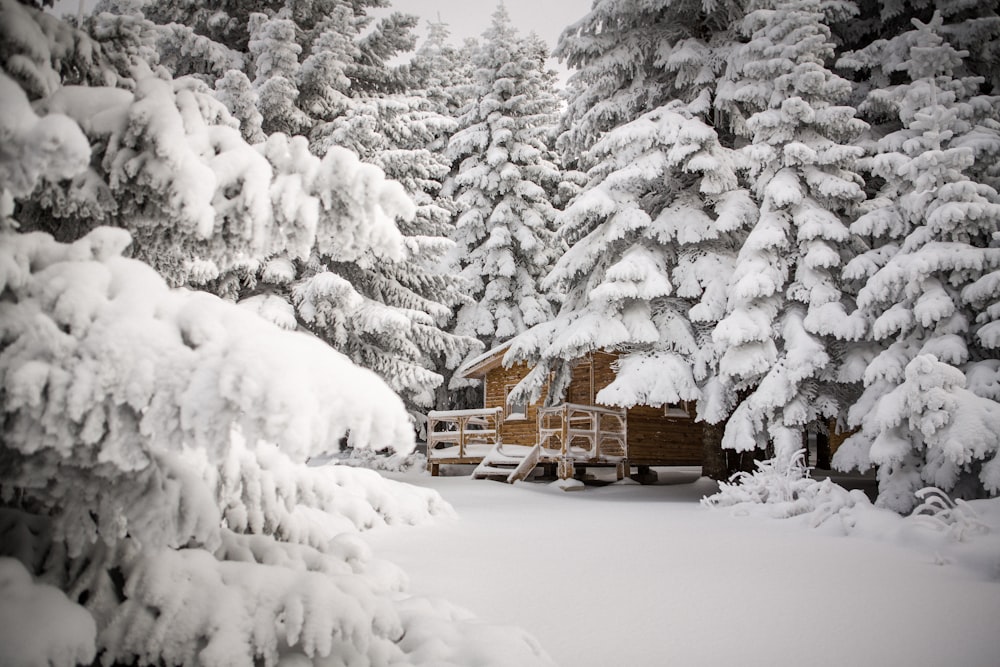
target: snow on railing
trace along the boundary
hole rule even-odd
[[[538,410],[538,436],[541,447],[546,450],[558,450],[561,457],[587,460],[627,458],[627,427],[626,410],[588,405],[565,403]]]
[[[433,458],[464,459],[470,455],[467,449],[470,445],[486,445],[493,446],[499,442],[499,424],[502,413],[502,407],[445,411],[429,411],[428,416],[427,447],[428,462]]]

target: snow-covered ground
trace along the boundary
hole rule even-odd
[[[447,599],[469,609],[486,622],[521,626],[535,636],[558,664],[566,666],[729,665],[773,667],[786,665],[995,667],[1000,664],[1000,567],[999,512],[984,515],[992,531],[953,545],[979,557],[962,560],[929,551],[919,533],[933,528],[877,518],[861,519],[868,529],[845,537],[827,525],[813,530],[802,521],[735,515],[730,509],[708,509],[697,501],[717,488],[693,469],[661,470],[660,485],[611,485],[566,492],[540,481],[509,485],[460,477],[431,477],[416,471],[388,476],[437,490],[457,509],[458,517],[423,526],[378,528],[364,535],[377,554],[400,565],[411,577],[410,593]],[[889,532],[876,536],[879,524]]]

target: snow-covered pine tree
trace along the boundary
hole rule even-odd
[[[554,91],[554,73],[545,68],[546,48],[536,36],[521,37],[512,25],[504,6],[500,3],[474,56],[475,74],[472,100],[459,112],[459,129],[449,141],[448,153],[459,165],[449,188],[459,211],[453,238],[457,245],[455,258],[462,275],[470,282],[473,302],[459,308],[454,332],[479,338],[488,348],[507,340],[531,326],[547,320],[553,313],[553,296],[540,289],[538,280],[559,252],[551,228],[555,211],[550,199],[560,183],[560,172],[545,142],[559,106]]]
[[[590,351],[604,349],[623,352],[616,379],[597,399],[606,403],[626,406],[697,401],[700,418],[712,423],[724,420],[734,398],[716,378],[719,352],[709,333],[725,312],[726,287],[745,228],[756,218],[754,202],[737,180],[738,155],[725,146],[713,126],[712,95],[730,45],[730,18],[735,7],[690,3],[602,3],[563,33],[556,52],[577,70],[571,74],[568,109],[559,143],[565,161],[589,169],[583,190],[558,217],[559,234],[570,246],[543,283],[567,295],[557,317],[516,338],[506,360],[527,359],[537,366],[518,392],[538,392],[550,372],[556,372],[550,400],[558,400],[572,360]],[[721,478],[729,476],[724,460],[719,466],[706,465],[706,473]],[[719,444],[706,442],[713,455]]]
[[[963,64],[968,53],[957,49],[943,36],[962,33],[961,25],[947,25],[939,13],[926,23],[914,20],[913,29],[844,57],[847,64],[875,72],[877,78],[905,77],[905,82],[871,91],[862,108],[883,131],[863,165],[880,187],[850,230],[871,243],[871,249],[846,265],[845,274],[864,283],[857,297],[857,313],[867,323],[871,345],[860,346],[870,361],[863,374],[865,391],[850,413],[850,425],[860,428],[838,451],[833,462],[842,469],[878,466],[879,504],[904,513],[916,504],[914,492],[929,484],[965,498],[1000,491],[998,363],[1000,283],[998,232],[1000,228],[1000,196],[988,181],[1000,149],[1000,97],[981,94],[984,78],[970,74]]]
[[[263,118],[259,110],[259,97],[251,82],[241,69],[229,69],[218,79],[214,83],[216,96],[226,107],[239,124],[242,135],[248,143],[255,144],[264,140],[266,136],[262,128]]]
[[[338,6],[313,30],[318,34],[309,46],[309,55],[305,58],[300,71],[301,107],[313,120],[312,136],[323,135],[322,125],[346,113],[349,108],[352,83],[349,72],[352,63],[360,57],[360,49],[353,39],[355,17],[348,6]]]
[[[357,99],[349,112],[329,124],[331,131],[327,139],[335,145],[347,147],[385,171],[387,176],[401,183],[416,205],[414,218],[398,223],[407,245],[407,258],[399,263],[378,262],[359,274],[353,285],[370,285],[368,291],[361,290],[368,298],[377,299],[414,319],[408,335],[419,351],[419,357],[410,359],[446,379],[470,353],[482,349],[476,338],[445,332],[457,306],[470,302],[466,281],[448,270],[445,259],[456,245],[446,237],[453,228],[453,201],[441,193],[442,184],[450,171],[450,162],[441,151],[457,125],[454,121],[436,111],[432,102],[419,94],[398,93],[379,98]],[[418,420],[428,407],[449,405],[446,382],[439,382],[435,396],[426,392],[432,387],[406,387],[402,394],[411,402]],[[387,367],[387,377],[404,375]]]
[[[259,12],[249,16],[250,39],[248,43],[248,50],[253,60],[255,77],[253,83],[258,100],[259,110],[263,119],[262,126],[265,133],[282,132],[293,135],[311,129],[311,120],[297,105],[299,94],[297,82],[299,70],[299,55],[302,49],[296,42],[296,25],[291,19],[283,18],[281,12],[273,17]]]
[[[595,5],[589,13],[565,29],[554,52],[570,69],[567,107],[560,120],[561,132],[557,145],[567,165],[575,165],[575,160],[586,159],[587,152],[603,134],[675,99],[690,103],[707,88],[712,88],[725,66],[726,54],[735,42],[732,26],[742,18],[742,3],[733,1],[659,0],[637,3],[627,0],[606,0]],[[579,167],[586,169],[593,165],[584,162]]]
[[[601,403],[627,407],[698,401],[702,417],[712,423],[722,420],[732,400],[714,378],[719,354],[709,332],[725,311],[726,282],[732,271],[739,239],[738,232],[756,215],[749,193],[738,188],[734,151],[723,148],[704,117],[711,112],[708,92],[693,104],[669,103],[609,132],[588,153],[596,162],[584,191],[559,216],[560,234],[571,246],[546,277],[543,286],[567,295],[557,317],[516,338],[506,359],[528,359],[538,364],[520,390],[538,393],[552,369],[556,372],[549,398],[557,401],[569,376],[570,362],[594,350],[617,350],[623,353],[615,380],[597,396]]]
[[[0,453],[0,572],[4,614],[17,613],[30,634],[2,633],[4,663],[66,665],[91,662],[97,654],[109,664],[331,664],[335,663],[464,664],[470,651],[519,664],[549,664],[531,637],[483,626],[445,604],[405,597],[401,572],[376,560],[352,533],[383,523],[421,522],[448,510],[436,494],[385,480],[370,471],[301,465],[305,458],[331,451],[345,436],[355,447],[409,447],[413,434],[401,401],[376,377],[307,334],[282,331],[246,310],[204,293],[171,289],[151,267],[121,254],[132,242],[126,230],[101,227],[65,245],[40,232],[19,233],[13,208],[36,196],[40,184],[65,180],[91,165],[91,148],[82,129],[68,115],[32,108],[22,86],[0,71],[0,120],[4,141],[0,156],[0,420],[4,426]],[[76,95],[75,113],[93,123],[83,108],[98,109],[114,88]],[[49,31],[54,52],[69,53],[82,35]],[[44,41],[30,64],[51,81]],[[29,10],[8,8],[23,28],[35,20]],[[391,231],[383,217],[363,226],[368,234]],[[365,189],[375,201],[386,195],[370,178]],[[136,95],[152,85],[140,75]],[[128,116],[111,101],[112,118]],[[359,175],[348,160],[338,171]],[[59,98],[58,87],[41,101]],[[154,100],[171,107],[170,95]]]
[[[830,350],[834,334],[851,340],[864,334],[864,321],[846,315],[839,270],[852,253],[852,240],[845,224],[865,195],[854,165],[862,151],[852,143],[865,127],[851,107],[837,105],[849,96],[852,85],[825,67],[835,52],[822,6],[814,0],[753,2],[741,28],[750,41],[732,52],[725,80],[720,83],[717,102],[736,131],[751,140],[744,150],[759,211],[740,250],[729,290],[726,315],[716,327],[712,337],[724,350],[719,366],[721,380],[742,396],[726,427],[724,447],[745,452],[768,444],[782,466],[790,465],[802,444],[805,429],[823,429],[826,421],[845,409],[839,375],[840,361]]]
[[[427,36],[415,52],[410,63],[410,73],[413,79],[412,88],[417,91],[431,103],[437,112],[450,117],[455,117],[468,101],[469,88],[472,82],[471,48],[457,48],[447,40],[450,34],[447,24],[440,21],[427,23]]]
[[[414,48],[416,17],[394,12],[376,17],[369,12],[387,7],[387,0],[270,0],[261,3],[219,2],[208,8],[182,1],[134,0],[137,10],[154,23],[160,37],[157,48],[165,55],[182,51],[189,56],[205,53],[213,57],[164,58],[174,76],[196,75],[211,83],[235,66],[220,64],[224,54],[243,59],[243,72],[255,83],[266,130],[310,134],[349,108],[351,97],[401,91],[406,86],[408,67],[390,63],[398,55]],[[97,8],[114,11],[121,0],[105,0]],[[188,31],[180,34],[175,27],[180,24]]]
[[[418,145],[425,140],[441,144],[451,122],[429,111],[417,97],[403,98],[402,106],[374,99],[360,111],[386,110],[385,122],[355,147],[399,174],[419,204],[413,222],[403,218],[405,242],[392,224],[394,216],[410,209],[397,186],[388,187],[384,174],[344,155],[344,149],[323,147],[322,160],[282,134],[251,149],[234,129],[235,121],[201,80],[186,76],[171,81],[161,69],[158,76],[143,75],[132,93],[125,90],[64,89],[43,103],[47,108],[68,110],[88,131],[99,154],[93,166],[67,187],[53,187],[33,205],[32,224],[72,240],[100,223],[131,229],[136,255],[152,263],[174,284],[190,284],[232,299],[246,299],[286,326],[305,325],[356,361],[379,371],[418,413],[434,404],[434,389],[443,382],[438,369],[453,368],[475,343],[442,330],[461,291],[438,259],[451,244],[441,235],[450,213],[434,200],[447,169],[436,155]],[[297,26],[290,19],[254,14],[249,45],[258,73],[272,72],[272,78],[258,78],[255,91],[240,70],[228,70],[215,94],[242,116],[241,128],[254,142],[264,139],[252,101],[272,81],[294,81]],[[325,306],[315,302],[330,291],[315,288],[314,278],[332,272],[338,277],[336,296]],[[151,22],[139,17],[94,16],[94,26],[136,24],[147,32]],[[301,111],[279,95],[280,116],[301,117]],[[361,234],[347,216],[364,215],[369,231]],[[134,52],[133,43],[117,38],[114,43]],[[363,126],[371,120],[360,113],[350,116]],[[299,16],[286,6],[276,16]],[[329,36],[321,22],[313,30]],[[95,115],[112,122],[93,123]]]

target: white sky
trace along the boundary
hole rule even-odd
[[[458,45],[467,37],[479,37],[487,28],[498,3],[493,0],[392,0],[392,9],[419,16],[425,20],[437,21],[438,16],[449,26],[453,42]],[[550,48],[554,47],[562,30],[570,24],[583,17],[591,8],[592,0],[503,0],[515,29],[522,33],[534,32],[547,42]],[[422,20],[421,32],[424,24]]]

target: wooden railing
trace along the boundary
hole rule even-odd
[[[499,425],[502,412],[502,407],[448,411],[432,411],[428,413],[427,446],[427,459],[436,458],[461,459],[467,458],[467,446],[474,444],[493,446],[499,442]],[[453,448],[457,446],[457,453]],[[447,450],[446,454],[440,450]]]
[[[586,460],[614,460],[628,458],[626,410],[587,405],[566,403],[556,406],[538,409],[538,435],[543,455]]]

